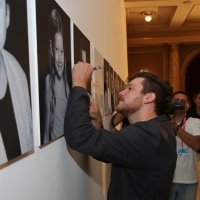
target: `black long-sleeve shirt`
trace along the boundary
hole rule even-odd
[[[170,186],[173,178],[176,162],[177,155],[176,152],[176,143],[173,131],[165,114],[148,121],[134,123],[119,131],[109,131],[102,128],[98,130],[91,124],[91,119],[88,112],[89,98],[85,89],[80,87],[74,87],[71,89],[68,107],[65,120],[65,135],[67,143],[72,149],[92,156],[104,161],[112,163],[111,183],[110,184],[108,194],[108,199],[135,200],[143,199],[144,200],[162,200],[169,199]]]

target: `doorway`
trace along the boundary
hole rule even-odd
[[[186,73],[185,76],[185,86],[186,92],[190,95],[191,99],[191,106],[194,107],[193,99],[191,98],[195,95],[194,94],[200,91],[200,54],[198,54],[190,61],[187,67]]]

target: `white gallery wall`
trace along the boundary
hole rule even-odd
[[[20,157],[0,169],[0,199],[4,200],[91,200],[106,199],[106,192],[109,180],[109,172],[110,166],[97,161],[90,157],[79,153],[72,150],[67,147],[64,137],[61,138],[49,144],[42,148],[39,147],[40,138],[39,109],[37,55],[36,20],[35,0],[27,0],[28,17],[29,39],[30,72],[31,76],[31,96],[33,119],[34,143],[34,151]],[[70,18],[73,23],[75,23],[95,47],[110,64],[120,77],[125,80],[128,74],[127,61],[126,26],[124,0],[57,0],[58,3]],[[108,129],[110,115],[103,122]]]

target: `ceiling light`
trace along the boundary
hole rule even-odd
[[[191,1],[184,1],[183,4],[191,4]]]
[[[156,12],[152,11],[145,11],[140,14],[145,17],[145,21],[150,22],[152,20],[152,16],[156,14]]]
[[[145,15],[145,21],[150,22],[152,20],[152,16],[151,15],[147,15],[146,17]]]

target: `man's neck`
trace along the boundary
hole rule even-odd
[[[142,114],[138,112],[135,113],[128,117],[128,119],[131,125],[132,124],[137,122],[148,121],[158,116],[156,113],[152,112],[153,113],[148,113]]]

